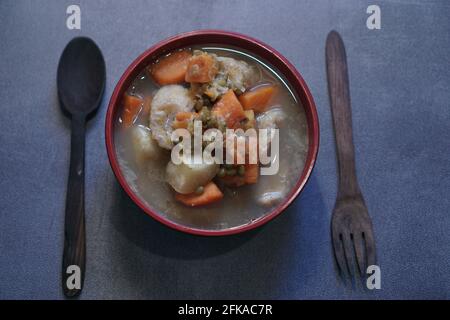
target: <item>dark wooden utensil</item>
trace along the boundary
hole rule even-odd
[[[349,274],[353,278],[359,270],[360,277],[365,278],[367,266],[376,264],[376,258],[375,245],[372,224],[356,177],[354,149],[352,134],[352,124],[348,74],[346,56],[344,44],[340,36],[335,30],[328,34],[326,45],[326,57],[329,95],[334,126],[339,172],[339,181],[337,197],[332,217],[331,226],[332,239],[335,257],[341,275],[345,280]],[[356,255],[356,263],[354,258]]]
[[[60,105],[65,114],[71,117],[71,146],[69,175],[67,191],[64,236],[64,246],[62,270],[62,285],[64,293],[68,298],[78,295],[81,291],[84,281],[86,252],[85,235],[84,200],[84,170],[85,148],[85,125],[88,118],[97,110],[103,95],[105,83],[105,63],[101,51],[91,39],[82,37],[72,39],[64,50],[59,62],[57,74],[57,82]],[[80,288],[68,288],[67,283],[68,278],[73,273],[68,273],[68,267],[75,265],[80,269]]]

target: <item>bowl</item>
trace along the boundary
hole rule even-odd
[[[311,175],[317,156],[319,144],[319,123],[314,100],[304,80],[292,64],[278,52],[263,42],[242,34],[218,30],[198,30],[177,35],[162,41],[147,50],[134,60],[125,71],[118,82],[111,97],[108,107],[106,118],[105,133],[107,152],[112,169],[120,185],[135,204],[151,217],[167,226],[186,233],[207,236],[218,236],[235,234],[253,229],[266,223],[278,216],[289,206],[300,193]],[[119,165],[114,144],[114,128],[121,104],[121,98],[133,80],[143,68],[160,56],[166,53],[180,48],[211,43],[233,47],[247,51],[263,59],[277,69],[279,73],[283,75],[304,107],[308,127],[307,131],[309,143],[305,165],[294,186],[289,192],[285,199],[261,217],[246,224],[230,228],[214,230],[199,229],[173,222],[148,206],[135,194],[122,173]]]

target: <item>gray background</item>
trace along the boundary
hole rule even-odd
[[[82,35],[92,37],[104,52],[107,68],[107,86],[100,113],[88,124],[86,161],[87,269],[83,298],[286,298],[295,299],[330,298],[450,298],[450,200],[450,90],[450,1],[170,1],[10,1],[0,0],[0,298],[62,298],[60,279],[65,194],[69,155],[69,121],[61,115],[57,101],[55,77],[58,60],[63,48],[72,37]],[[171,35],[200,28],[215,28],[242,32],[266,42],[280,51],[296,66],[307,82],[316,101],[321,127],[321,145],[315,170],[303,193],[285,213],[264,227],[242,235],[222,238],[204,238],[187,235],[169,229],[147,217],[122,192],[109,167],[104,142],[104,122],[107,103],[117,80],[131,61],[148,47]],[[324,49],[326,35],[332,28],[341,32],[347,48],[350,75],[358,176],[373,220],[382,274],[382,289],[376,292],[353,292],[339,285],[333,267],[329,225],[336,192],[336,159],[326,84]],[[380,5],[382,13],[382,30],[371,31],[366,28],[366,7],[374,3]],[[81,31],[68,30],[65,25],[67,5],[80,4],[82,12]]]

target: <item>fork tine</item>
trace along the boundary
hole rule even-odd
[[[344,280],[348,277],[346,261],[345,262],[345,257],[343,245],[339,235],[339,233],[334,230],[332,230],[332,236],[333,244],[335,259],[337,263],[341,276]]]
[[[342,236],[342,240],[344,248],[344,253],[346,258],[347,264],[348,269],[351,277],[354,279],[355,275],[355,270],[354,255],[354,251],[352,241],[349,234],[343,234]]]
[[[364,251],[365,251],[364,247],[365,245],[362,233],[357,232],[353,234],[353,242],[355,250],[355,253],[361,278],[364,278],[366,273],[366,269]]]
[[[365,239],[366,247],[367,260],[368,266],[377,264],[376,263],[376,257],[375,240],[374,240],[372,228],[367,228],[367,230],[365,230],[363,235]]]

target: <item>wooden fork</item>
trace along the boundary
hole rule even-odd
[[[331,231],[334,253],[340,275],[344,279],[356,279],[358,271],[361,278],[365,280],[367,267],[376,264],[376,255],[372,224],[356,176],[354,150],[352,134],[352,124],[348,74],[346,56],[344,44],[339,34],[335,31],[331,31],[327,37],[326,46],[326,54],[328,85],[335,135],[339,173],[339,180],[337,197],[331,221]]]

